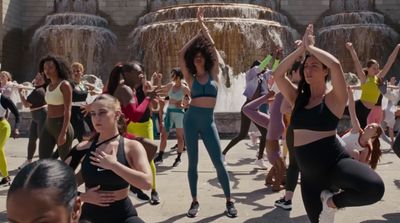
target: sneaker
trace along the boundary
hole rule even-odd
[[[231,202],[227,202],[226,205],[226,210],[225,212],[227,216],[233,218],[237,217],[237,210],[234,205],[234,203],[230,201]]]
[[[33,161],[26,160],[22,165],[18,167],[19,171],[21,169],[32,162]]]
[[[192,202],[190,208],[187,213],[187,216],[191,218],[193,218],[197,216],[200,209],[199,207],[199,203],[196,201],[197,202]]]
[[[289,200],[286,201],[284,197],[276,201],[275,202],[275,206],[278,207],[282,208],[283,209],[288,211],[292,210],[292,202],[293,201]]]
[[[162,156],[158,155],[154,160],[155,165],[156,164],[160,164],[163,163],[163,159]]]
[[[176,150],[178,148],[178,144],[175,144],[174,146],[169,149],[173,150]]]
[[[222,154],[221,158],[224,165],[226,166],[227,164],[225,157],[227,155]]]
[[[334,221],[334,217],[337,209],[329,207],[327,204],[328,199],[332,197],[333,195],[334,194],[327,190],[323,190],[325,191],[322,191],[320,196],[323,208],[319,216],[319,222],[322,223],[333,223]]]
[[[151,194],[150,204],[155,205],[159,204],[160,203],[160,199],[157,191],[153,190],[152,189]]]
[[[135,187],[131,186],[130,187],[131,192],[135,194],[138,199],[144,201],[149,201],[150,199],[148,195],[147,195],[141,190]]]
[[[257,144],[258,138],[255,133],[256,132],[251,132],[250,131],[249,136],[251,143],[252,146],[256,146]]]
[[[11,180],[10,176],[6,176],[8,177],[3,177],[1,181],[0,180],[0,185],[4,185],[9,186],[11,185]]]
[[[173,164],[173,167],[176,167],[180,165],[181,163],[181,159],[180,158],[176,158]]]
[[[261,170],[262,169],[267,169],[267,167],[264,162],[263,159],[258,159],[255,161],[255,165],[259,166]]]

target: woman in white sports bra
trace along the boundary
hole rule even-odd
[[[53,152],[54,146],[57,145],[58,154],[62,160],[65,160],[71,148],[74,134],[72,126],[70,123],[72,96],[72,88],[67,80],[70,74],[70,70],[68,65],[61,58],[57,58],[53,56],[47,56],[40,61],[40,72],[44,72],[46,77],[50,79],[50,83],[47,87],[45,97],[45,99],[48,105],[48,112],[44,127],[40,137],[39,150],[39,159],[51,158]]]
[[[382,153],[380,149],[380,143],[379,138],[382,133],[382,130],[378,123],[374,123],[368,124],[363,130],[360,125],[360,124],[356,115],[354,98],[352,90],[348,86],[348,92],[349,104],[348,106],[352,125],[352,129],[344,135],[342,136],[342,140],[346,143],[345,147],[350,156],[354,159],[359,161],[370,165],[374,169],[376,168],[378,161]]]

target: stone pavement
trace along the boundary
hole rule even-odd
[[[169,140],[164,162],[158,166],[157,183],[157,188],[162,200],[158,206],[152,206],[145,202],[141,202],[131,196],[141,218],[147,222],[154,223],[166,223],[179,222],[183,223],[196,222],[216,222],[220,223],[227,222],[264,223],[304,223],[308,222],[302,202],[299,186],[296,190],[293,202],[293,210],[290,212],[275,208],[273,204],[284,193],[273,193],[270,188],[264,186],[265,170],[258,169],[254,164],[257,148],[249,145],[249,140],[244,140],[230,150],[226,158],[231,182],[231,192],[239,213],[238,218],[230,219],[224,215],[225,201],[222,190],[219,186],[215,171],[202,142],[199,143],[200,147],[198,194],[200,205],[200,213],[196,218],[190,219],[185,216],[191,201],[187,177],[187,154],[182,155],[183,161],[181,165],[175,168],[171,167],[176,154],[168,149],[175,144],[175,140]],[[386,190],[383,200],[371,206],[347,208],[338,212],[336,216],[336,223],[382,223],[386,222],[395,223],[400,223],[400,160],[388,149],[388,145],[384,143],[384,154],[377,169],[385,182]],[[17,167],[24,162],[26,155],[27,138],[11,139],[7,142],[6,151],[10,173],[13,177],[17,172]],[[0,187],[0,222],[6,222],[6,198],[8,187]],[[221,140],[222,147],[226,146],[229,140]]]

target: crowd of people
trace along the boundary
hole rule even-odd
[[[387,81],[385,77],[398,55],[400,44],[396,46],[384,67],[380,69],[377,60],[369,60],[363,69],[351,41],[345,44],[353,60],[360,85],[348,85],[345,81],[344,73],[339,60],[329,53],[315,46],[313,26],[308,26],[302,39],[296,42],[296,49],[283,59],[282,48],[273,49],[262,61],[256,60],[246,73],[246,87],[243,94],[247,99],[241,110],[241,124],[239,134],[221,151],[220,139],[214,120],[214,109],[220,83],[220,57],[212,37],[204,21],[204,9],[199,8],[197,15],[200,30],[178,51],[179,67],[170,71],[170,83],[162,84],[163,75],[155,72],[150,81],[146,80],[143,65],[136,61],[115,64],[102,91],[93,84],[83,80],[84,66],[76,61],[71,66],[61,57],[49,55],[40,61],[38,71],[30,87],[12,82],[11,74],[3,70],[0,74],[0,170],[3,177],[0,184],[11,184],[7,199],[7,214],[10,222],[25,222],[42,217],[51,222],[143,222],[128,196],[130,190],[141,200],[148,200],[156,206],[160,201],[156,185],[156,164],[163,163],[167,139],[171,130],[175,129],[177,141],[177,155],[171,166],[176,167],[184,161],[182,155],[186,150],[188,167],[188,182],[192,198],[187,214],[191,219],[198,215],[200,207],[197,191],[199,150],[198,143],[200,135],[214,167],[226,200],[225,212],[228,217],[236,217],[238,213],[232,198],[226,159],[227,152],[247,136],[251,123],[255,124],[260,133],[260,142],[255,164],[262,169],[266,169],[264,154],[272,166],[266,175],[265,182],[275,193],[285,189],[284,196],[275,202],[275,206],[287,210],[292,210],[292,199],[300,174],[302,199],[310,222],[330,223],[334,221],[335,212],[341,208],[373,204],[381,199],[385,190],[383,181],[375,171],[382,153],[379,138],[386,132],[382,126],[387,127],[392,145],[397,148],[394,132],[396,106],[400,99],[399,88],[394,77]],[[16,104],[10,98],[13,91],[19,92],[20,100],[24,107],[29,108],[32,119],[29,129],[29,141],[27,147],[27,159],[19,168],[19,172],[12,182],[8,173],[5,152],[5,143],[10,136],[17,137],[20,117]],[[339,136],[337,132],[338,123],[345,113],[349,115],[352,127]],[[159,153],[155,156],[158,146],[152,141],[158,131],[160,135]],[[32,162],[39,139],[39,161]],[[9,111],[16,118],[12,129],[9,123]],[[361,89],[361,98],[356,100],[353,93]],[[86,191],[77,191],[80,184],[85,184]],[[40,190],[49,197],[36,196]],[[143,190],[151,190],[150,198]],[[383,108],[382,98],[388,102]],[[42,212],[37,213],[36,207],[41,207]],[[74,138],[79,142],[73,147]],[[290,160],[287,166],[286,157]]]

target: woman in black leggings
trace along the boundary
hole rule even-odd
[[[281,63],[274,74],[276,83],[284,96],[294,107],[291,123],[294,136],[294,152],[301,174],[301,188],[303,201],[308,217],[312,223],[320,222],[327,223],[333,222],[336,210],[340,208],[372,204],[380,200],[384,193],[384,185],[381,178],[368,166],[350,158],[336,137],[336,130],[339,120],[342,116],[347,100],[346,84],[340,62],[332,55],[314,46],[313,26],[309,25],[303,38],[303,43]],[[306,50],[311,54],[305,58],[300,72],[301,78],[298,89],[285,77],[285,73],[299,56],[303,54]],[[325,82],[329,74],[331,78],[332,90],[327,88]],[[332,191],[336,191],[335,195]]]

